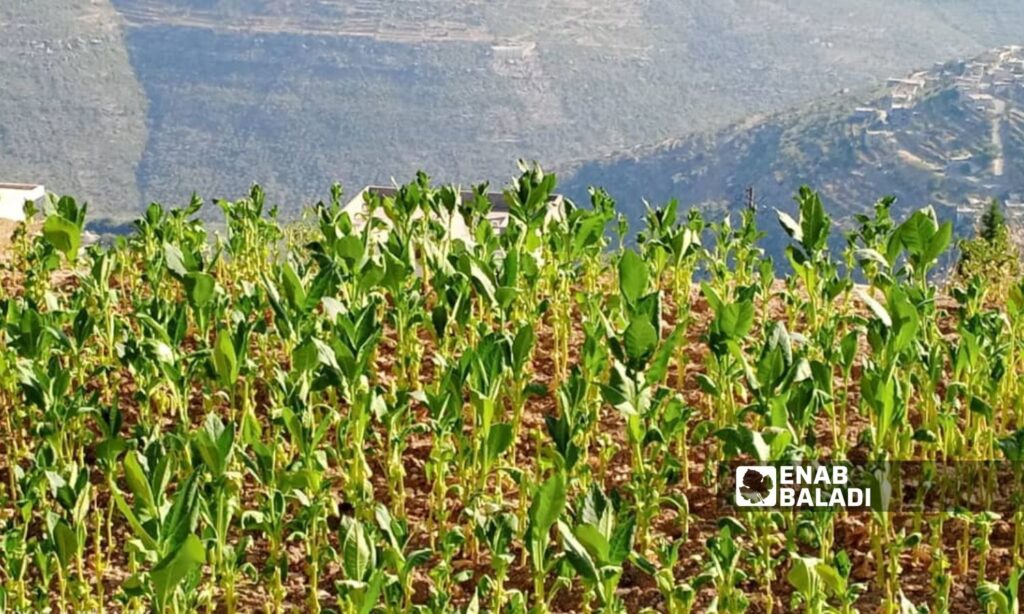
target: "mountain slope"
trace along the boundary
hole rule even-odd
[[[860,97],[838,96],[794,111],[756,118],[720,131],[674,141],[577,166],[563,188],[579,197],[590,184],[607,186],[637,216],[642,210],[640,196],[657,203],[673,197],[711,210],[740,206],[746,187],[753,187],[759,204],[785,208],[795,188],[804,182],[820,190],[838,219],[866,209],[880,196],[894,193],[902,210],[934,204],[948,220],[959,215],[968,226],[981,202],[997,196],[1014,204],[1024,199],[1024,121],[1024,50],[1019,47],[1000,48],[968,61],[956,61],[890,81],[888,86]]]
[[[255,180],[265,184],[272,199],[291,209],[324,194],[330,181],[341,180],[352,192],[364,183],[406,179],[421,167],[439,179],[466,183],[486,179],[504,181],[517,157],[537,158],[551,165],[605,156],[636,144],[722,127],[754,113],[777,111],[841,88],[877,84],[879,78],[945,57],[1011,42],[1024,24],[1024,8],[1018,0],[990,0],[982,10],[973,1],[805,0],[541,0],[299,1],[291,0],[113,0],[127,22],[130,58],[150,101],[150,137],[138,176],[143,197],[181,203],[193,189],[208,197],[239,195]]]
[[[86,199],[100,215],[118,212],[120,217],[138,208],[141,199],[134,175],[146,142],[146,101],[130,65],[123,41],[120,18],[107,0],[35,0],[31,1],[0,2],[0,181],[44,183],[50,189]]]

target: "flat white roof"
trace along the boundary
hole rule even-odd
[[[0,182],[0,218],[19,221],[24,219],[23,207],[26,201],[38,202],[46,196],[45,188],[41,185]]]

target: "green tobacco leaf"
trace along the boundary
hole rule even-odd
[[[830,594],[838,596],[844,595],[847,590],[847,584],[846,580],[839,572],[836,568],[823,562],[819,562],[815,568],[822,582]]]
[[[624,344],[627,356],[635,363],[645,363],[656,350],[658,342],[658,334],[654,327],[646,317],[636,317],[631,321],[624,334]]]
[[[226,388],[233,386],[238,377],[238,362],[231,336],[227,330],[221,330],[217,336],[213,350],[213,357],[215,369],[220,383]]]
[[[729,339],[737,340],[741,339],[749,333],[754,321],[754,307],[751,301],[740,301],[724,305],[716,318],[717,329]]]
[[[651,388],[646,386],[640,386],[639,382],[633,380],[626,371],[626,367],[618,361],[614,361],[608,384],[601,384],[602,395],[607,402],[628,417],[646,413],[650,405],[651,399]]]
[[[340,543],[342,554],[343,569],[348,580],[364,581],[376,566],[376,550],[361,522],[345,516],[341,521],[340,532]]]
[[[611,547],[606,537],[594,525],[588,524],[583,524],[576,527],[574,534],[581,544],[583,544],[589,554],[601,565],[607,564],[610,560],[610,555]]]
[[[827,215],[819,195],[805,186],[801,188],[798,199],[800,203],[800,222],[802,235],[801,244],[809,251],[815,251],[823,249],[826,245],[831,221]]]
[[[629,556],[632,550],[635,524],[635,516],[629,515],[628,517],[621,519],[612,533],[609,543],[610,548],[608,562],[614,565],[621,565]]]
[[[532,350],[536,342],[536,335],[532,324],[524,324],[518,331],[514,339],[512,346],[512,362],[514,367],[518,370],[522,370],[529,360],[531,355]]]
[[[634,250],[626,250],[619,262],[618,268],[620,291],[627,304],[632,305],[636,303],[645,292],[649,281],[649,273],[648,266]]]
[[[364,253],[364,245],[359,237],[350,235],[340,238],[335,245],[335,251],[338,256],[354,263],[358,262],[362,257]]]
[[[77,225],[61,216],[55,214],[47,217],[43,227],[43,234],[45,238],[55,249],[64,254],[69,261],[75,262],[81,243],[81,231]]]
[[[195,442],[197,448],[203,461],[215,476],[223,475],[227,469],[234,442],[234,428],[226,428],[219,416],[211,413],[207,417],[202,428],[196,433]]]
[[[306,300],[306,293],[301,280],[290,263],[286,262],[281,265],[282,283],[285,297],[294,311],[304,311]]]
[[[947,221],[940,226],[938,230],[931,238],[924,255],[924,259],[927,264],[935,262],[949,246],[952,240],[952,235],[953,227],[951,222]]]
[[[724,443],[724,451],[727,457],[733,457],[739,454],[747,454],[754,459],[763,462],[771,461],[772,448],[764,439],[761,433],[744,426],[726,427],[715,432],[715,436]]]
[[[444,338],[448,322],[449,316],[448,310],[442,305],[436,305],[431,312],[431,323],[438,338]]]
[[[854,251],[854,258],[862,264],[868,262],[873,262],[884,268],[888,268],[890,265],[886,257],[876,250],[869,248],[861,248]]]
[[[301,372],[313,371],[321,365],[325,366],[336,371],[340,369],[332,348],[321,340],[310,336],[292,351],[292,369]]]
[[[209,303],[214,296],[215,284],[215,280],[211,275],[201,272],[191,272],[184,275],[183,282],[187,300],[192,307],[196,309],[200,309]]]
[[[291,361],[291,366],[294,371],[303,372],[311,371],[318,367],[320,363],[318,347],[314,344],[312,337],[304,341],[292,350]]]
[[[140,464],[137,457],[137,453],[129,453],[124,458],[123,465],[126,481],[130,490],[137,500],[141,502],[149,513],[155,516],[158,514],[155,499],[148,480],[145,473]]]
[[[663,381],[668,371],[668,367],[673,353],[683,339],[686,332],[685,327],[680,325],[674,329],[657,350],[645,374],[645,380],[648,385],[653,385]]]
[[[362,596],[362,602],[359,610],[359,614],[371,614],[376,606],[384,585],[385,575],[381,570],[376,570],[373,574],[369,582],[365,592]]]
[[[488,464],[493,463],[504,451],[508,449],[513,440],[513,432],[512,425],[504,423],[500,423],[492,426],[489,431],[486,442],[486,453]]]
[[[817,568],[821,560],[816,558],[794,555],[792,568],[787,575],[787,579],[791,585],[801,593],[805,595],[811,594],[819,589],[820,583],[820,579]]]
[[[912,254],[917,255],[923,254],[936,230],[936,224],[923,209],[915,212],[898,227],[896,232],[902,245]]]
[[[161,607],[165,606],[180,582],[191,573],[199,569],[205,562],[205,550],[201,541],[191,533],[178,548],[169,554],[156,565],[150,574],[157,602]]]
[[[137,538],[151,551],[157,551],[158,545],[153,536],[145,529],[132,509],[125,500],[120,491],[115,488],[112,489],[112,495],[116,506],[125,518]]]
[[[530,529],[534,535],[546,534],[562,513],[566,500],[566,483],[564,475],[559,472],[554,474],[540,486],[535,493],[529,509]]]
[[[170,243],[163,243],[164,258],[168,268],[172,273],[180,277],[184,277],[189,271],[188,267],[186,266],[184,256],[180,248]]]
[[[969,405],[970,411],[984,417],[987,421],[991,423],[993,419],[993,411],[992,406],[983,399],[977,396],[972,396]]]
[[[587,583],[594,584],[598,582],[598,572],[593,560],[587,550],[577,539],[567,525],[563,522],[559,522],[559,531],[565,551],[566,557],[572,566],[576,571]]]
[[[53,529],[53,537],[58,557],[62,567],[66,569],[74,559],[78,549],[78,539],[76,534],[64,519],[59,519]]]

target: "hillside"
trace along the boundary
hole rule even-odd
[[[966,61],[952,62],[890,80],[887,86],[862,96],[835,97],[798,110],[753,119],[714,133],[677,140],[576,167],[565,191],[580,196],[591,183],[606,186],[616,195],[639,195],[658,203],[673,197],[712,210],[741,205],[746,187],[753,186],[758,204],[789,208],[793,184],[808,182],[820,190],[839,219],[867,208],[879,194],[895,194],[903,211],[927,204],[935,204],[942,218],[957,219],[962,231],[970,228],[983,203],[994,197],[1007,200],[1011,213],[1024,208],[1021,184],[1024,169],[1024,48],[1007,46]],[[624,204],[635,215],[643,209],[635,199]]]
[[[982,10],[968,0],[893,3],[881,0],[841,0],[825,3],[807,0],[637,1],[532,0],[516,3],[477,0],[402,2],[171,0],[113,0],[126,22],[129,56],[150,103],[150,135],[138,177],[143,198],[182,202],[194,188],[207,197],[241,195],[253,180],[263,182],[271,198],[290,211],[318,196],[332,180],[341,180],[352,192],[363,183],[407,179],[420,167],[439,179],[466,183],[487,179],[503,182],[516,157],[536,158],[553,165],[602,157],[639,144],[722,127],[755,113],[778,111],[847,87],[862,87],[920,65],[1014,41],[1024,21],[1024,6],[1015,0],[993,0]]]
[[[440,180],[468,183],[487,179],[502,183],[517,157],[539,159],[556,168],[607,157],[638,144],[720,129],[760,113],[775,113],[846,89],[878,86],[887,77],[955,55],[971,55],[993,46],[1015,42],[1024,20],[1024,6],[1015,0],[992,0],[982,9],[968,0],[889,2],[882,0],[726,0],[721,2],[537,0],[514,4],[479,0],[400,2],[188,0],[37,0],[3,4],[0,17],[4,63],[0,67],[0,180],[43,181],[55,191],[83,196],[101,217],[129,220],[145,201],[183,202],[194,189],[207,198],[240,196],[257,180],[288,214],[320,195],[332,181],[342,181],[351,193],[365,183],[407,179],[421,167]]]
[[[40,182],[61,193],[73,193],[93,204],[95,211],[123,216],[137,209],[141,198],[134,175],[146,142],[146,100],[126,54],[119,16],[107,0],[76,1],[58,0],[0,2],[0,181]]]

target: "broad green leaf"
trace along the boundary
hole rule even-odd
[[[137,453],[129,453],[124,457],[123,466],[125,473],[125,479],[132,493],[136,499],[140,501],[149,513],[155,517],[158,513],[155,499],[145,472],[142,468],[139,462]]]
[[[611,547],[606,537],[594,525],[588,524],[581,524],[575,528],[574,533],[579,542],[584,545],[588,553],[597,561],[599,565],[606,565],[610,560],[610,553]]]
[[[178,246],[168,243],[164,243],[163,247],[165,263],[170,271],[174,274],[180,277],[184,277],[190,271],[186,265],[184,256],[181,250]]]
[[[384,586],[385,576],[383,570],[377,569],[372,575],[365,592],[362,597],[362,602],[359,609],[359,614],[371,614],[377,605],[379,598]]]
[[[121,512],[136,536],[149,550],[154,551],[158,550],[158,545],[154,537],[145,529],[132,509],[125,500],[121,493],[116,487],[112,485],[111,493],[116,506]]]
[[[376,550],[361,522],[349,517],[344,517],[341,522],[340,529],[340,544],[342,555],[342,566],[347,578],[351,580],[365,581],[376,566]]]
[[[658,341],[658,333],[648,319],[644,317],[634,317],[624,333],[624,344],[627,356],[635,363],[644,364],[651,356],[657,347]]]
[[[226,388],[233,387],[238,377],[238,362],[233,343],[230,333],[226,330],[221,330],[217,336],[213,350],[213,357],[215,369],[220,383]]]
[[[739,454],[746,454],[757,461],[766,462],[772,459],[772,448],[765,440],[761,433],[741,425],[733,427],[725,427],[715,432],[715,436],[724,442],[724,451],[727,457],[733,457]]]
[[[924,255],[925,263],[929,265],[935,262],[949,246],[952,240],[952,233],[953,229],[952,222],[946,221],[941,225],[936,233],[931,238]]]
[[[972,396],[969,405],[970,411],[982,416],[990,423],[993,421],[993,407],[983,399],[977,396]]]
[[[512,424],[500,423],[492,426],[489,431],[486,442],[486,453],[488,464],[493,463],[504,451],[508,449],[513,440]]]
[[[318,367],[320,363],[318,348],[313,342],[312,338],[306,340],[293,349],[291,359],[291,366],[293,370],[300,372],[306,372],[311,371]]]
[[[673,354],[685,336],[686,330],[684,326],[680,325],[675,328],[658,348],[652,360],[645,373],[645,380],[648,385],[654,385],[663,381],[667,374],[669,364]]]
[[[311,469],[305,469],[301,470],[288,471],[283,474],[280,479],[280,488],[284,491],[288,492],[292,491],[315,492],[319,490],[322,480],[322,476],[321,472]]]
[[[218,415],[211,413],[207,417],[202,428],[197,431],[195,438],[195,444],[203,461],[211,471],[214,476],[222,476],[227,469],[234,442],[234,429],[226,427]]]
[[[812,557],[805,557],[798,555],[794,555],[792,559],[792,566],[787,576],[789,583],[801,593],[805,595],[811,594],[819,589],[820,585],[820,580],[817,569],[820,559]]]
[[[192,307],[196,309],[200,309],[210,302],[214,295],[215,285],[215,280],[211,275],[201,272],[190,272],[185,275],[183,279],[183,283],[187,300]]]
[[[806,187],[801,187],[798,199],[800,203],[800,220],[802,235],[801,243],[808,252],[815,252],[826,247],[831,221],[825,212],[823,204],[818,194]]]
[[[81,230],[76,224],[57,214],[53,214],[47,217],[43,227],[43,234],[45,238],[55,249],[64,254],[67,259],[73,263],[76,259],[81,243]]]
[[[532,350],[536,342],[536,336],[533,324],[524,324],[517,332],[512,345],[512,361],[513,365],[517,370],[521,370],[528,362],[530,358]]]
[[[610,548],[608,561],[614,565],[621,565],[629,556],[633,548],[633,542],[635,523],[635,518],[632,514],[627,517],[621,518],[614,530],[609,541]]]
[[[646,291],[649,281],[649,273],[648,266],[636,252],[630,249],[625,251],[618,264],[620,291],[627,304],[634,305]]]
[[[290,263],[284,262],[281,266],[282,283],[285,297],[294,311],[303,311],[306,303],[306,293],[301,280]]]
[[[872,262],[884,268],[888,268],[890,265],[886,257],[876,250],[869,248],[861,248],[854,251],[854,258],[861,263]]]
[[[150,574],[157,602],[161,607],[167,604],[169,598],[176,589],[181,580],[201,567],[206,562],[205,550],[201,541],[191,533],[178,548],[171,552],[154,567]]]
[[[598,571],[590,555],[585,547],[579,542],[570,529],[564,522],[559,522],[559,532],[561,536],[567,559],[576,571],[587,583],[594,584],[598,582]]]
[[[59,519],[53,528],[53,536],[58,557],[63,568],[67,569],[75,557],[79,546],[77,536],[65,519]]]
[[[717,313],[722,310],[724,303],[718,293],[706,282],[702,282],[701,287],[702,294],[704,295],[712,310]]]
[[[822,561],[817,564],[816,570],[822,582],[830,594],[834,595],[841,596],[847,591],[847,583],[844,577],[833,567]]]
[[[740,340],[748,334],[754,322],[754,308],[751,301],[740,301],[724,305],[718,315],[715,322],[719,331],[729,339]]]
[[[361,239],[355,236],[350,235],[340,238],[335,245],[335,251],[337,255],[356,264],[362,257],[364,253],[364,245]]]
[[[566,500],[566,484],[565,477],[561,472],[556,472],[538,488],[533,497],[528,513],[531,526],[531,532],[537,535],[546,534],[562,513]]]

